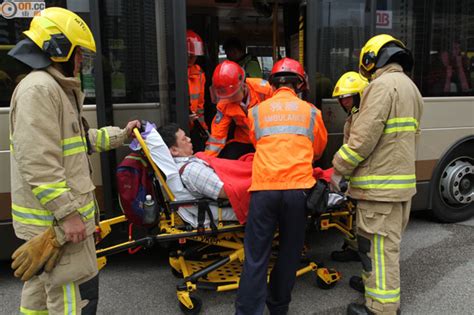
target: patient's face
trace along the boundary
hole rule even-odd
[[[170,147],[170,151],[173,156],[176,157],[187,157],[193,155],[193,146],[190,138],[186,136],[185,132],[181,129],[180,128],[176,134],[176,144]]]

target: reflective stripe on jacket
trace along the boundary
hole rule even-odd
[[[253,162],[251,191],[266,190],[310,189],[316,182],[312,175],[312,162],[321,156],[327,144],[327,132],[322,119],[321,112],[313,105],[298,98],[292,89],[282,87],[275,92],[273,97],[261,103],[252,109],[249,115],[251,134],[251,139],[256,147],[256,151]]]
[[[188,67],[188,82],[190,105],[190,111],[197,114],[199,123],[207,130],[207,126],[204,119],[205,88],[205,81],[206,83],[205,75],[200,66],[196,64]]]
[[[89,129],[87,136],[81,119],[83,99],[79,79],[65,77],[52,66],[43,71],[33,71],[24,78],[16,88],[11,99],[10,126],[11,141],[13,150],[11,156],[11,188],[13,225],[17,236],[23,239],[28,239],[40,233],[55,220],[59,220],[78,210],[86,224],[88,234],[92,234],[95,228],[94,218],[97,208],[93,191],[95,187],[92,182],[88,151],[102,151],[117,147],[122,144],[126,136],[126,132],[116,127],[106,127],[99,129]],[[92,146],[88,150],[86,136]]]
[[[247,114],[242,107],[239,102],[229,102],[224,100],[217,103],[217,113],[213,121],[211,131],[212,131],[211,135],[206,144],[206,149],[205,153],[211,156],[217,156],[227,143],[230,142],[251,143],[249,136],[249,126]],[[272,95],[272,89],[267,80],[255,78],[247,78],[246,83],[249,93],[249,101],[247,111],[251,111],[249,110]],[[229,130],[232,122],[235,122],[235,130],[232,139],[228,139]]]
[[[419,125],[423,108],[423,100],[415,84],[403,72],[401,67],[397,64],[390,64],[376,71],[376,77],[365,90],[361,102],[359,112],[351,117],[346,124],[344,137],[346,141],[334,156],[333,165],[340,174],[350,177],[350,187],[349,192],[352,197],[357,199],[392,202],[407,201],[416,193],[416,184],[415,167],[416,153],[415,142],[420,130]]]

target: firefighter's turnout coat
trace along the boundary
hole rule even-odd
[[[344,129],[345,144],[336,152],[333,161],[334,168],[341,174],[350,178],[350,185],[349,194],[356,199],[388,202],[409,201],[416,192],[415,160],[416,158],[415,143],[419,130],[419,123],[422,112],[423,100],[413,81],[407,79],[401,67],[397,64],[390,64],[376,71],[376,77],[364,91],[359,112],[351,116]]]
[[[27,240],[40,233],[49,226],[76,211],[80,213],[86,225],[88,235],[94,234],[95,226],[95,217],[98,213],[94,192],[95,187],[91,178],[91,166],[87,152],[100,152],[118,147],[126,137],[126,131],[116,127],[106,127],[99,129],[88,129],[82,117],[82,108],[84,96],[78,79],[65,76],[52,66],[44,70],[32,72],[21,81],[15,90],[11,102],[10,125],[12,219],[16,235],[22,239]]]

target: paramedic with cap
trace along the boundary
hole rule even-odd
[[[217,112],[211,127],[211,135],[207,142],[205,153],[211,156],[218,156],[222,158],[237,159],[241,156],[250,152],[254,152],[254,148],[249,137],[248,112],[259,103],[270,97],[272,93],[272,88],[266,80],[255,78],[246,78],[244,71],[237,63],[230,61],[224,61],[217,66],[213,74],[211,90],[211,96],[217,103]]]
[[[342,108],[348,115],[344,127],[344,136],[343,143],[346,143],[349,136],[352,121],[356,119],[358,114],[360,103],[364,89],[368,86],[368,81],[358,73],[353,71],[350,71],[343,74],[336,83],[332,96],[337,99]],[[357,241],[348,237],[344,239],[343,249],[339,251],[335,251],[331,253],[331,257],[333,260],[342,262],[349,261],[361,261],[358,254]]]
[[[312,162],[320,157],[327,143],[327,132],[322,119],[321,112],[313,105],[298,98],[297,94],[307,87],[307,77],[302,67],[295,59],[285,58],[274,64],[270,77],[270,83],[275,91],[272,97],[249,110],[250,136],[257,149],[253,162],[250,207],[245,232],[244,246],[245,258],[236,301],[236,314],[263,314],[265,302],[271,314],[287,314],[291,295],[301,257],[304,242],[306,218],[306,191],[315,185],[315,180],[312,175]],[[277,259],[270,276],[269,287],[267,293],[267,273],[274,235],[278,228],[279,234],[279,251]]]
[[[139,121],[130,122],[125,129],[106,127],[99,129],[88,128],[87,122],[82,118],[82,107],[84,96],[81,90],[80,80],[76,78],[81,60],[81,50],[96,51],[93,35],[84,21],[77,14],[62,8],[51,7],[44,10],[32,19],[29,30],[25,31],[26,38],[18,43],[8,54],[34,69],[17,86],[12,96],[10,117],[12,209],[13,226],[18,237],[26,241],[13,255],[12,267],[15,275],[25,281],[21,298],[20,314],[70,313],[96,314],[98,299],[98,274],[93,233],[98,215],[88,153],[105,151],[119,147],[131,132],[132,128],[139,126]]]
[[[190,127],[190,134],[197,151],[201,151],[204,150],[206,139],[202,133],[208,130],[208,128],[205,122],[204,112],[205,96],[205,86],[206,80],[204,72],[200,66],[196,62],[197,57],[204,56],[204,43],[200,36],[192,30],[187,30],[186,37],[188,56],[188,79],[189,97]],[[199,126],[195,124],[201,124]]]
[[[331,179],[331,186],[337,190],[342,176],[350,176],[349,195],[357,200],[357,242],[363,269],[362,276],[365,292],[365,304],[351,303],[347,309],[347,314],[397,314],[400,310],[400,269],[399,264],[401,235],[408,223],[412,196],[416,193],[415,161],[416,157],[415,143],[418,134],[423,105],[423,100],[416,86],[405,73],[411,71],[413,60],[411,53],[401,41],[389,35],[381,34],[371,38],[360,51],[359,72],[371,82],[364,92],[357,117],[353,117],[347,142],[335,153],[333,164],[335,172]]]

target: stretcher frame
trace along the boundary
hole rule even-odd
[[[198,207],[199,211],[209,206],[210,199],[201,199],[176,201],[161,172],[152,159],[149,151],[138,129],[133,129],[134,133],[141,146],[143,152],[154,171],[155,198],[160,209],[160,214],[158,224],[158,234],[148,236],[135,240],[129,235],[129,240],[112,246],[97,249],[97,257],[99,269],[105,266],[107,256],[139,246],[150,247],[157,243],[175,241],[181,244],[189,242],[197,242],[197,246],[170,253],[169,261],[173,274],[182,279],[178,285],[176,292],[181,310],[186,314],[199,314],[202,304],[201,300],[192,294],[198,290],[209,290],[219,292],[234,290],[238,288],[244,255],[244,226],[233,222],[222,221],[222,203],[218,202],[218,212],[217,225],[208,227],[200,226],[195,229],[184,223],[177,212],[180,207],[193,205]],[[319,287],[325,289],[331,288],[341,279],[341,274],[333,269],[325,267],[310,260],[297,270],[297,277],[313,271],[317,277],[316,282]],[[336,228],[347,235],[352,235],[352,220],[351,209],[346,211],[329,213],[321,216],[326,224],[320,229]],[[113,225],[123,223],[127,221],[125,214],[117,217],[106,220],[100,222],[97,233],[101,240],[111,233]],[[270,259],[269,277],[274,261]],[[278,245],[276,233],[274,241],[274,247]],[[208,250],[217,248],[220,250]]]

